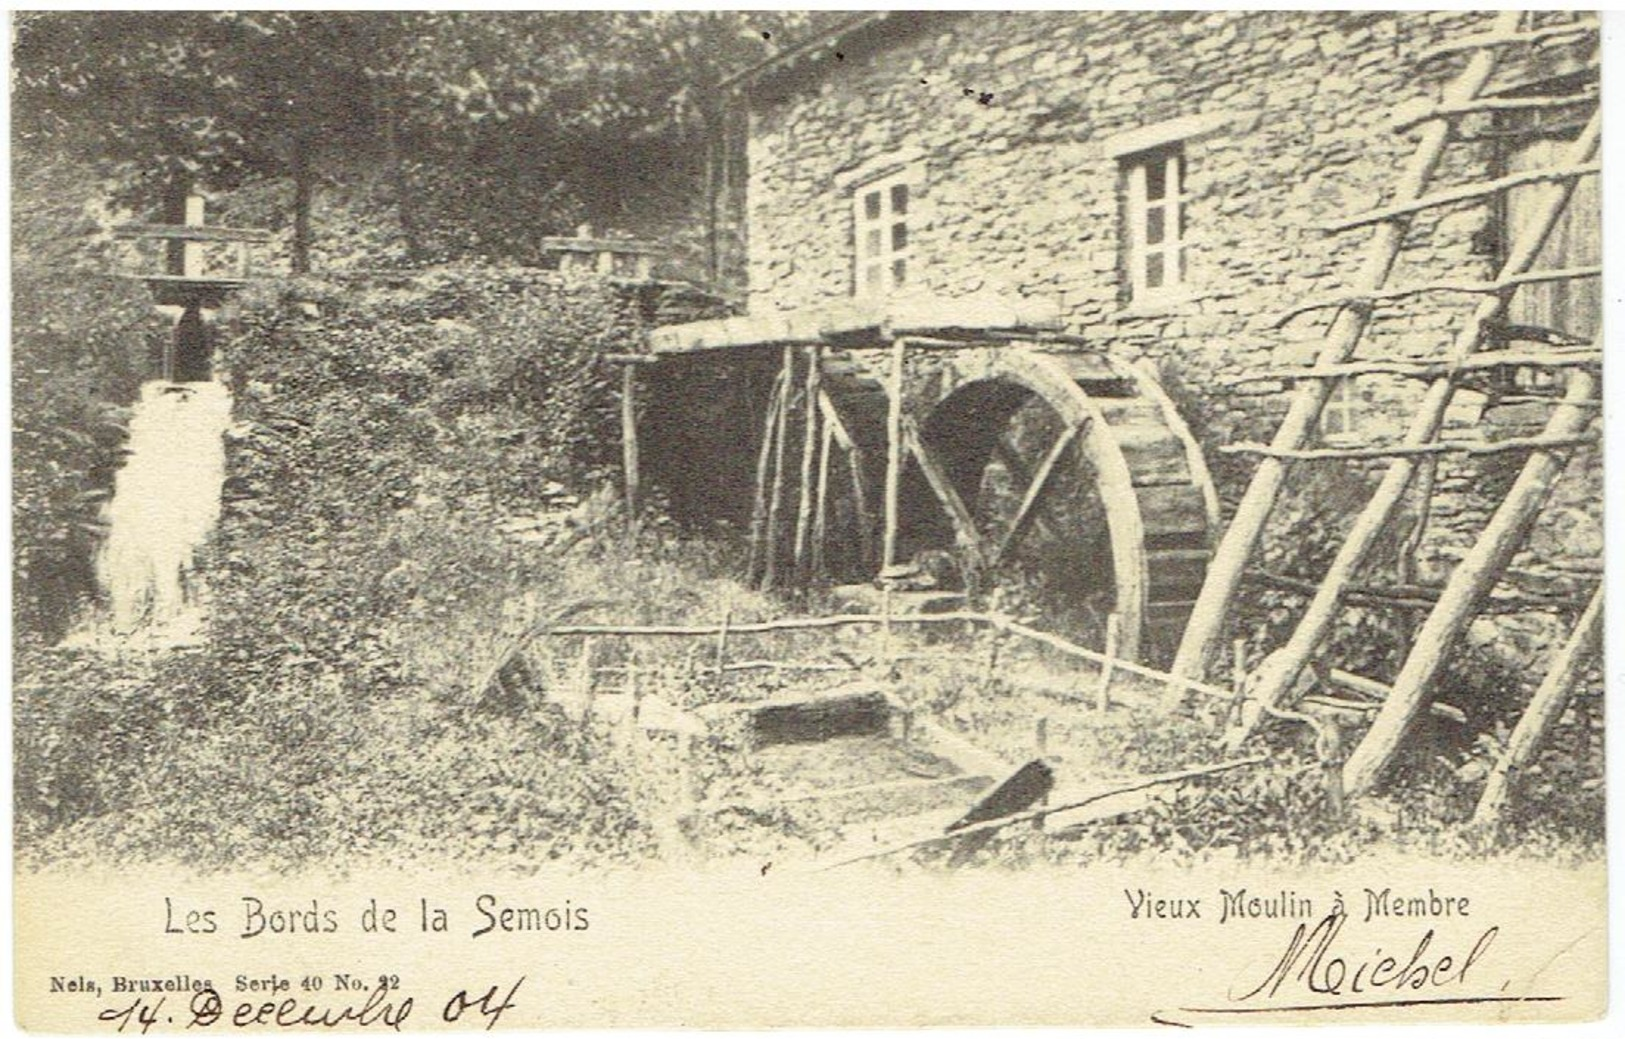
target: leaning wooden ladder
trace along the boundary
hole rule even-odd
[[[1522,13],[1503,12],[1488,33],[1435,48],[1428,55],[1470,51],[1472,57],[1436,107],[1396,128],[1424,127],[1418,148],[1387,207],[1327,225],[1329,232],[1375,225],[1366,260],[1349,293],[1295,308],[1292,314],[1331,306],[1340,308],[1313,365],[1269,375],[1301,380],[1289,410],[1271,445],[1236,445],[1229,449],[1263,456],[1217,550],[1178,652],[1173,672],[1190,679],[1202,679],[1259,538],[1292,463],[1302,460],[1390,458],[1388,469],[1347,536],[1288,641],[1268,656],[1250,678],[1248,695],[1259,710],[1231,734],[1233,744],[1247,737],[1254,723],[1286,697],[1327,635],[1343,598],[1423,461],[1452,450],[1529,452],[1520,475],[1468,554],[1458,564],[1412,644],[1408,657],[1367,736],[1344,766],[1344,783],[1351,795],[1368,789],[1390,763],[1404,733],[1427,704],[1429,686],[1448,652],[1525,537],[1565,462],[1566,451],[1582,441],[1596,412],[1600,342],[1587,348],[1481,352],[1519,285],[1599,275],[1599,269],[1535,270],[1536,260],[1581,177],[1596,174],[1601,117],[1594,113],[1557,168],[1516,173],[1483,183],[1426,193],[1459,118],[1472,114],[1575,103],[1589,98],[1507,98],[1482,95],[1505,49],[1556,40],[1595,39],[1597,24],[1591,20],[1524,29]],[[1426,210],[1491,197],[1523,185],[1533,185],[1530,216],[1493,281],[1465,284],[1457,282],[1385,288],[1413,216]],[[1470,447],[1438,440],[1459,375],[1505,364],[1577,368],[1540,436]],[[1377,371],[1426,379],[1427,388],[1402,442],[1394,446],[1341,449],[1308,448],[1334,381]],[[1440,361],[1351,360],[1374,311],[1387,302],[1435,291],[1475,293],[1482,297]]]

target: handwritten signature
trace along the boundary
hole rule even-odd
[[[1377,947],[1369,956],[1349,956],[1334,948],[1349,917],[1340,907],[1308,928],[1307,923],[1298,924],[1282,955],[1262,981],[1239,995],[1232,992],[1232,1001],[1243,1002],[1257,997],[1274,998],[1286,987],[1302,989],[1317,995],[1361,994],[1465,986],[1470,970],[1485,956],[1499,933],[1499,926],[1487,927],[1463,956],[1431,952],[1436,933],[1431,927],[1420,937],[1406,959]]]
[[[173,1009],[165,1010],[169,997],[142,998],[100,1010],[96,1019],[114,1026],[114,1031],[146,1035],[151,1029],[230,1027],[315,1028],[381,1028],[401,1032],[416,1007],[413,997],[395,997],[384,985],[373,988],[362,1002],[326,1004],[289,997],[266,1001],[241,1001],[230,1009],[213,988],[196,992],[178,1017]],[[521,976],[503,991],[503,985],[459,990],[442,1005],[441,1021],[455,1024],[467,1018],[491,1030],[506,1012],[516,1007],[516,997],[526,978]]]

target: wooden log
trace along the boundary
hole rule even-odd
[[[1492,829],[1497,826],[1512,795],[1515,778],[1533,763],[1546,733],[1563,714],[1586,663],[1600,648],[1603,626],[1603,587],[1599,584],[1584,612],[1559,651],[1512,733],[1505,751],[1488,777],[1470,824],[1474,827]]]
[[[969,825],[949,833],[940,833],[897,844],[832,863],[821,868],[827,870],[893,855],[919,848],[961,840],[1028,822],[1035,822],[1050,816],[1087,807],[1098,802],[1162,785],[1204,778],[1266,763],[1267,758],[1260,755],[1149,776],[1100,791],[1066,803],[1023,812]]]
[[[979,571],[985,566],[989,553],[983,538],[975,525],[974,516],[957,491],[940,460],[924,441],[912,421],[905,420],[903,434],[906,445],[953,525],[958,545],[968,555],[973,569]]]
[[[1254,675],[1252,694],[1266,708],[1273,705],[1294,686],[1299,673],[1327,634],[1346,590],[1397,508],[1418,464],[1417,457],[1395,457],[1354,523],[1286,644],[1272,653]],[[1529,269],[1573,192],[1573,181],[1545,186],[1532,206],[1526,234],[1513,244],[1499,277]],[[1449,378],[1440,378],[1428,386],[1402,442],[1403,446],[1419,446],[1436,440],[1454,389]],[[1483,299],[1455,337],[1448,360],[1453,364],[1467,358],[1480,345],[1486,328],[1502,316],[1508,299],[1504,295]],[[1596,154],[1600,136],[1600,116],[1594,116],[1568,151],[1574,161],[1588,160]],[[1572,436],[1584,427],[1548,423],[1547,436]],[[1583,371],[1576,373],[1570,387],[1592,385],[1593,376]],[[1526,463],[1552,458],[1549,452],[1536,451]],[[1358,754],[1349,761],[1368,769],[1369,759]],[[1236,730],[1236,742],[1246,738],[1251,726]],[[1361,783],[1347,783],[1352,795],[1364,789]],[[1575,394],[1569,396],[1590,397],[1590,392]]]
[[[1396,133],[1403,133],[1428,121],[1438,119],[1451,119],[1465,115],[1488,113],[1537,111],[1566,108],[1587,103],[1594,103],[1599,99],[1593,90],[1576,94],[1523,97],[1486,97],[1445,105],[1437,105],[1420,112],[1400,114],[1391,124],[1390,129]]]
[[[1043,458],[1029,482],[1014,517],[991,554],[988,565],[996,565],[1020,539],[1030,525],[1036,508],[1042,497],[1058,464],[1076,439],[1081,429],[1079,425],[1068,425]]]
[[[854,509],[858,528],[860,556],[866,566],[875,559],[873,540],[874,520],[869,504],[864,475],[867,470],[865,453],[850,434],[827,392],[821,391],[819,400],[820,412],[823,421],[845,453],[852,487]]]
[[[1349,217],[1323,223],[1320,229],[1330,232],[1338,232],[1410,215],[1433,208],[1468,202],[1500,194],[1516,187],[1535,184],[1576,180],[1580,177],[1600,173],[1601,163],[1586,162],[1556,167],[1523,171],[1492,180],[1455,187],[1416,199]]]
[[[1030,487],[1034,475],[1020,455],[1002,438],[994,442],[992,457],[1004,467],[1012,483]],[[1057,533],[1043,513],[1035,512],[1030,523],[1044,541],[1055,542],[1058,538]],[[1016,548],[1020,542],[1013,542],[1002,551],[1001,556]]]
[[[811,570],[813,575],[820,578],[826,573],[826,560],[828,513],[828,500],[834,440],[834,432],[827,422],[821,424],[821,428],[811,549]]]
[[[780,398],[775,420],[775,441],[772,466],[772,489],[769,497],[766,530],[764,541],[764,561],[761,587],[765,590],[774,588],[777,578],[777,565],[780,554],[780,514],[783,504],[785,484],[785,465],[789,415],[793,401],[795,347],[785,345],[782,349],[782,376],[785,392]]]
[[[1345,785],[1352,796],[1370,790],[1385,772],[1420,712],[1427,706],[1437,672],[1474,615],[1477,605],[1496,583],[1527,536],[1566,462],[1554,451],[1544,450],[1533,453],[1473,546],[1453,570],[1436,606],[1421,626],[1380,713],[1345,766]],[[1558,407],[1546,425],[1546,434],[1554,439],[1571,436],[1590,424],[1595,416],[1589,409]],[[1589,372],[1576,372],[1564,397],[1582,400],[1594,397],[1599,380]]]
[[[891,344],[890,368],[887,385],[888,403],[887,428],[887,463],[886,467],[882,551],[882,573],[889,572],[897,563],[897,541],[900,505],[900,488],[904,448],[903,422],[904,412],[904,376],[908,340],[904,337],[896,337]]]
[[[1228,454],[1251,454],[1300,460],[1351,460],[1419,456],[1434,456],[1450,453],[1481,455],[1533,450],[1554,450],[1595,443],[1599,440],[1595,434],[1578,434],[1564,437],[1549,436],[1517,437],[1482,443],[1438,442],[1427,444],[1340,448],[1327,448],[1284,450],[1261,444],[1243,443],[1220,446],[1220,452]]]
[[[1190,679],[1201,679],[1221,635],[1233,598],[1290,469],[1289,458],[1262,459],[1215,550],[1200,594],[1193,607],[1172,668],[1175,673]],[[1410,223],[1402,218],[1380,224],[1373,232],[1364,262],[1352,281],[1353,292],[1364,292],[1384,286],[1403,244]],[[1272,442],[1277,448],[1292,449],[1303,446],[1318,430],[1319,418],[1331,389],[1327,382],[1300,385]],[[1449,140],[1450,128],[1444,121],[1428,124],[1393,193],[1396,200],[1419,198],[1437,168]],[[1352,308],[1339,311],[1316,358],[1316,365],[1338,364],[1350,358],[1370,319],[1369,312]],[[1457,103],[1475,98],[1492,77],[1496,64],[1495,52],[1486,49],[1474,55],[1460,75],[1445,89],[1442,103]],[[1515,11],[1498,13],[1492,31],[1503,34],[1517,31],[1522,15]]]
[[[1601,364],[1602,352],[1592,348],[1554,348],[1537,350],[1496,350],[1464,358],[1453,364],[1438,361],[1402,359],[1365,360],[1333,365],[1320,365],[1264,369],[1225,378],[1225,382],[1231,384],[1265,380],[1338,380],[1352,376],[1382,374],[1433,379],[1464,371],[1476,371],[1513,366],[1548,367],[1581,367]]]
[[[814,464],[817,450],[818,422],[818,397],[821,374],[821,347],[814,345],[805,348],[807,367],[804,392],[802,452],[800,462],[797,515],[792,556],[798,581],[804,582],[807,577],[807,547],[812,524]]]
[[[1440,56],[1469,51],[1483,51],[1490,48],[1508,48],[1518,46],[1533,46],[1549,42],[1575,39],[1598,33],[1601,24],[1594,19],[1579,19],[1572,23],[1525,30],[1500,28],[1500,23],[1488,32],[1441,43],[1424,50],[1416,59],[1420,63]]]
[[[787,389],[782,368],[776,377],[765,414],[763,436],[758,455],[755,479],[751,529],[745,578],[746,582],[754,582],[760,564],[766,527],[769,469],[773,452],[777,419],[781,398]]]
[[[1483,295],[1496,294],[1522,285],[1600,277],[1602,267],[1593,265],[1558,269],[1538,270],[1489,281],[1438,281],[1357,293],[1347,293],[1314,299],[1285,311],[1274,322],[1274,328],[1281,328],[1294,318],[1317,310],[1348,306],[1364,306],[1436,292]]]
[[[635,537],[638,531],[639,522],[640,486],[638,430],[637,426],[636,367],[628,365],[622,368],[621,407],[621,424],[624,488],[624,501],[629,532]]]
[[[1110,687],[1117,655],[1119,637],[1120,615],[1114,612],[1109,614],[1106,621],[1104,655],[1105,659],[1102,664],[1095,694],[1096,710],[1103,713],[1110,708]]]

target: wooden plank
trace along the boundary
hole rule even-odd
[[[1240,589],[1241,579],[1290,470],[1289,459],[1264,459],[1258,466],[1217,547],[1203,590],[1187,624],[1173,666],[1175,673],[1194,680],[1202,677],[1219,642],[1232,600]],[[1380,223],[1371,236],[1364,262],[1351,282],[1355,292],[1375,290],[1384,286],[1403,245],[1410,222],[1401,218]],[[1300,385],[1272,442],[1278,448],[1291,449],[1303,446],[1318,430],[1320,416],[1330,391],[1328,382]],[[1396,201],[1420,197],[1442,159],[1451,132],[1446,122],[1429,123],[1393,192]],[[1316,365],[1338,364],[1350,358],[1369,321],[1369,313],[1350,307],[1336,314],[1316,359]],[[1450,105],[1478,96],[1496,70],[1495,52],[1484,50],[1474,54],[1460,75],[1445,89],[1442,102]],[[1514,10],[1497,14],[1492,31],[1500,33],[1516,32],[1523,16]]]
[[[1108,435],[1115,440],[1126,461],[1136,487],[1171,484],[1190,484],[1192,480],[1184,443],[1171,430],[1159,423],[1135,423],[1107,426]]]
[[[1489,828],[1496,826],[1511,797],[1515,778],[1533,763],[1547,731],[1563,715],[1586,664],[1600,648],[1603,625],[1603,586],[1599,585],[1576,625],[1553,660],[1545,676],[1511,734],[1505,752],[1489,775],[1471,821],[1471,826]]]
[[[1200,489],[1188,483],[1146,486],[1137,486],[1135,492],[1145,533],[1148,537],[1185,532],[1206,536],[1206,504]]]

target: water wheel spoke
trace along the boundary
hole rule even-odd
[[[1024,535],[1034,519],[1036,509],[1050,484],[1052,476],[1084,426],[1074,424],[1066,427],[1049,449],[1028,481],[1026,489],[1015,514],[989,559],[989,565],[997,565]]]
[[[920,435],[916,425],[912,420],[904,419],[903,436],[907,450],[914,457],[929,485],[946,512],[954,528],[956,540],[969,558],[973,567],[980,569],[989,554],[985,540],[976,526],[973,514],[952,482],[941,460]]]

